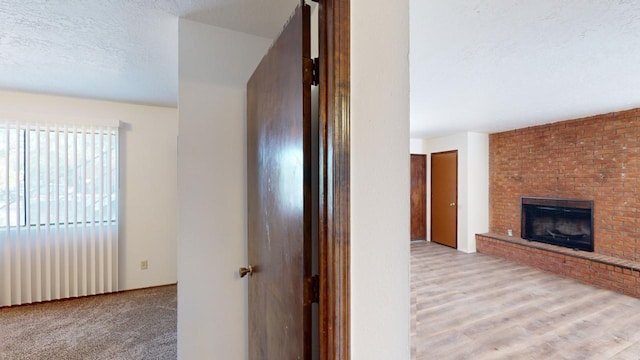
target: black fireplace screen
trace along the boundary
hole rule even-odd
[[[594,251],[593,234],[593,201],[589,200],[557,199],[526,197],[521,197],[521,238],[529,240],[543,242],[575,249],[590,251]]]

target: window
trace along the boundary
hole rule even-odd
[[[0,306],[111,292],[118,289],[118,141],[118,126],[114,123],[108,126],[73,125],[32,124],[0,119],[0,266],[4,275],[0,277]]]
[[[117,129],[113,128],[74,126],[5,124],[0,125],[0,227],[17,227],[49,225],[69,225],[116,221],[118,209],[117,203],[118,183],[118,138]]]
[[[18,159],[24,157],[24,148],[18,146],[18,141],[13,141],[19,136],[23,136],[23,134],[15,129],[4,128],[0,130],[0,137],[2,140],[0,143],[0,172],[5,175],[0,180],[0,199],[2,199],[2,203],[0,203],[0,224],[15,226],[20,218],[22,225],[26,224],[21,219],[24,219],[24,210],[18,208],[20,200],[24,201],[24,193],[20,192],[19,185],[24,180],[24,171],[20,171],[22,166],[11,166],[10,159]],[[9,225],[7,222],[7,217],[9,217]]]

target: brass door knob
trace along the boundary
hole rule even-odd
[[[241,267],[239,270],[239,274],[241,278],[245,277],[247,274],[251,276],[252,275],[254,271],[254,267],[251,265],[247,266],[249,267]]]
[[[452,207],[454,207],[456,205],[455,202],[451,202],[449,205]]]

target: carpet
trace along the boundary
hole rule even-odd
[[[177,285],[167,286],[59,301],[4,308],[0,309],[0,360],[80,359],[85,360],[142,359],[177,359]]]

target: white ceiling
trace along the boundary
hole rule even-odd
[[[433,137],[464,131],[492,132],[640,106],[640,0],[411,0],[411,137]],[[177,100],[178,16],[196,21],[269,38],[276,36],[299,0],[1,0],[0,5],[0,89],[54,94],[176,107]]]
[[[411,24],[411,132],[413,137],[434,137],[462,131],[493,132],[636,107],[640,107],[640,0],[411,0]]]
[[[0,89],[53,94],[176,107],[178,87],[178,16],[255,35],[271,38],[276,36],[299,0],[61,0],[1,0],[0,5]]]

